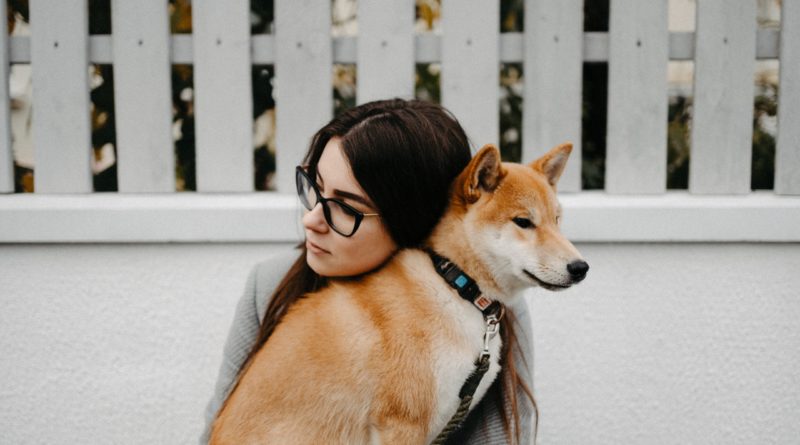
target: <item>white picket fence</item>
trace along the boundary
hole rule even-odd
[[[499,2],[483,0],[442,0],[442,34],[414,34],[412,0],[358,1],[358,37],[331,37],[331,2],[314,0],[275,0],[275,34],[250,36],[248,0],[193,1],[193,35],[169,35],[167,1],[112,0],[113,36],[88,36],[87,0],[31,0],[31,37],[7,37],[5,20],[0,25],[0,194],[0,242],[280,241],[297,239],[297,200],[292,196],[293,168],[299,162],[312,134],[332,117],[332,63],[356,63],[358,72],[358,103],[391,96],[414,97],[414,63],[441,62],[441,102],[458,117],[476,145],[499,141],[499,66],[502,61],[524,63],[523,161],[531,160],[547,148],[568,139],[577,145],[561,185],[567,235],[579,241],[800,241],[800,197],[800,170],[800,0],[783,0],[780,31],[757,29],[756,0],[698,1],[696,32],[668,32],[666,0],[611,0],[609,33],[584,32],[582,0],[530,0],[525,3],[525,33],[499,33]],[[607,158],[605,192],[580,191],[582,63],[588,61],[609,61]],[[114,63],[119,193],[92,193],[88,67],[90,63]],[[694,110],[691,134],[691,168],[688,192],[666,192],[667,68],[669,60],[695,60]],[[750,192],[754,74],[756,59],[780,59],[780,84],[774,192]],[[275,64],[277,193],[253,191],[251,64]],[[175,193],[169,64],[194,64],[197,193]],[[9,63],[31,63],[33,74],[33,135],[35,156],[35,194],[14,194],[8,87]]]

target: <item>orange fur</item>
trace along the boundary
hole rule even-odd
[[[402,250],[376,272],[354,279],[332,280],[328,286],[295,302],[242,375],[212,426],[210,444],[290,443],[295,444],[368,444],[376,438],[383,444],[421,444],[434,438],[451,414],[460,386],[472,370],[472,363],[482,348],[482,314],[462,299],[435,273],[428,255],[417,249]],[[509,242],[550,258],[581,258],[572,245],[558,233],[557,218],[559,210],[554,187],[571,147],[560,146],[529,166],[500,163],[498,149],[490,146],[484,147],[454,183],[450,206],[428,242],[431,247],[455,262],[479,284],[484,294],[508,304],[515,292],[514,284],[496,264],[485,260],[492,255],[480,241],[482,235],[510,233]],[[519,230],[509,221],[519,214],[533,214],[537,220],[537,230]],[[485,391],[498,372],[499,336],[493,340],[494,362],[479,391]]]

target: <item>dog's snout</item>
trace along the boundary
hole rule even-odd
[[[578,260],[572,262],[567,265],[567,269],[572,279],[576,282],[580,281],[584,279],[589,269],[589,264],[582,260]]]

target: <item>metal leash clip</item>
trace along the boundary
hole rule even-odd
[[[486,323],[484,337],[484,347],[481,356],[489,356],[489,344],[492,338],[498,333],[499,327],[499,319],[495,314],[491,314],[486,317],[485,321]]]

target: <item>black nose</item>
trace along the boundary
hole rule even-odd
[[[568,264],[567,269],[571,276],[575,283],[584,279],[589,269],[589,265],[585,261],[579,260]]]

